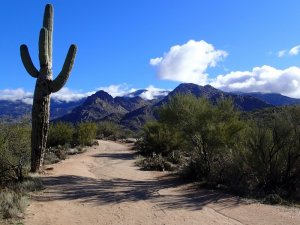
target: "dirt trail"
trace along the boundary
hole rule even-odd
[[[198,191],[190,185],[180,183],[173,178],[162,172],[154,172],[140,171],[134,164],[133,155],[128,146],[106,141],[99,141],[100,146],[94,147],[82,154],[74,156],[69,159],[54,165],[54,169],[42,177],[46,188],[43,192],[33,196],[33,201],[26,213],[25,225],[63,225],[67,224],[94,225],[164,225],[184,225],[201,224],[205,225],[216,224],[277,224],[300,224],[300,209],[293,208],[277,207],[259,204],[253,204],[242,202],[237,198],[206,190]]]

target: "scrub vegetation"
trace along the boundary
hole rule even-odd
[[[167,170],[168,168],[175,169],[183,177],[197,181],[206,186],[213,187],[219,187],[238,194],[263,198],[270,203],[281,203],[282,199],[299,200],[300,186],[300,107],[296,106],[268,109],[261,111],[241,114],[234,106],[230,99],[221,99],[214,104],[203,98],[197,98],[191,95],[176,95],[158,110],[159,118],[157,122],[148,123],[144,128],[144,133],[142,137],[137,143],[138,152],[146,158],[140,160],[138,164],[145,169]]]

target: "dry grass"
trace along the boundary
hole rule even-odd
[[[23,217],[23,213],[26,208],[29,204],[29,197],[30,199],[29,193],[31,192],[38,191],[43,189],[43,186],[41,181],[39,177],[35,174],[30,174],[30,176],[22,182],[16,183],[12,183],[8,185],[0,190],[0,219],[22,218]]]

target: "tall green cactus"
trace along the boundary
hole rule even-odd
[[[21,57],[24,67],[31,76],[37,79],[35,87],[32,111],[32,123],[31,146],[31,171],[36,172],[40,170],[43,162],[46,145],[49,126],[50,102],[50,94],[58,91],[63,87],[67,80],[73,66],[77,48],[75,45],[71,45],[66,58],[62,69],[58,76],[52,81],[52,43],[53,21],[53,5],[47,4],[45,8],[43,26],[40,31],[39,40],[39,52],[40,70],[37,70],[34,65],[29,54],[28,49],[26,45],[21,45],[20,48]]]

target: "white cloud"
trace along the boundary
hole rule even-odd
[[[33,95],[31,92],[27,92],[23,89],[21,88],[17,88],[19,89],[8,89],[0,90],[0,100],[17,101],[19,100],[27,104],[32,104],[32,99]]]
[[[8,89],[0,90],[0,100],[17,101],[21,101],[27,104],[32,104],[33,102],[33,93],[31,92],[25,91],[25,90],[21,88],[16,88],[18,89]],[[60,91],[55,93],[51,94],[51,98],[57,101],[68,102],[72,101],[76,101],[95,93],[95,91],[93,92],[85,92],[85,93],[67,88],[62,88]]]
[[[277,52],[277,56],[280,58],[284,57],[288,55],[293,56],[297,56],[299,54],[300,50],[300,45],[299,45],[292,47],[293,48],[287,50],[285,49],[286,50],[281,50]]]
[[[113,97],[119,96],[123,96],[129,93],[137,90],[138,89],[131,88],[130,89],[126,83],[122,84],[112,85],[109,86],[103,87],[101,87],[96,90],[102,90],[108,93]]]
[[[68,102],[77,101],[92,94],[96,92],[94,91],[88,92],[84,92],[68,89],[70,88],[64,87],[59,91],[55,93],[51,94],[51,98],[57,101]]]
[[[287,96],[293,97],[300,98],[300,67],[290,67],[286,69],[281,70],[270,66],[265,65],[261,67],[256,67],[251,71],[235,71],[224,75],[220,75],[215,78],[210,84],[215,87],[227,91],[253,92],[264,92],[268,93],[273,92],[280,93]]]
[[[169,92],[169,90],[157,88],[151,85],[146,88],[146,91],[139,95],[141,98],[149,100],[155,99],[157,97],[162,96],[166,96]]]
[[[300,46],[300,45],[296,45],[298,46],[295,46],[289,50],[289,55],[294,56],[298,55],[299,54]]]
[[[22,102],[26,104],[31,105],[33,104],[33,98],[25,98],[21,100]]]
[[[280,58],[285,56],[286,52],[286,50],[280,50],[282,51],[278,51],[277,56]]]
[[[161,63],[163,59],[162,57],[158,57],[156,58],[150,59],[150,65],[155,66]]]
[[[125,96],[132,97],[134,96],[130,94],[136,91],[141,89],[145,89],[146,91],[139,95],[142,98],[149,100],[151,100],[159,96],[166,96],[168,92],[168,90],[154,87],[153,85],[150,85],[146,88],[130,88],[126,83],[124,84],[111,85],[106,87],[102,87],[98,88],[98,90],[102,90],[108,93],[112,96],[114,97],[119,96]]]
[[[154,66],[157,70],[157,74],[160,79],[170,80],[182,82],[191,82],[202,85],[207,83],[208,75],[205,71],[210,67],[215,67],[219,61],[223,60],[228,54],[222,50],[216,50],[214,46],[202,40],[198,41],[191,40],[186,43],[182,45],[176,45],[171,47],[170,50],[161,57],[150,59],[150,65]]]

